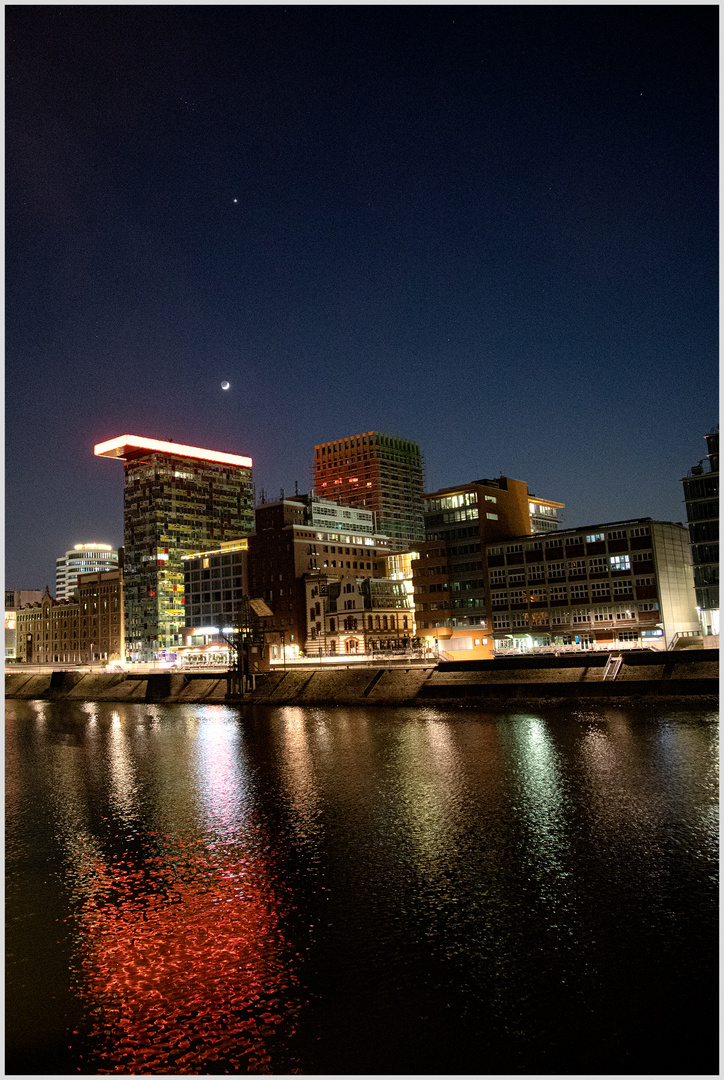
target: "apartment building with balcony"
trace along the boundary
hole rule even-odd
[[[527,650],[538,647],[620,648],[635,647],[667,648],[678,634],[697,630],[698,625],[688,531],[680,524],[643,518],[558,531],[553,535],[523,535],[484,545],[485,574],[489,596],[492,635],[496,649]]]

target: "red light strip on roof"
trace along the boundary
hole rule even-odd
[[[253,463],[251,458],[170,442],[156,440],[130,435],[122,436],[94,445],[94,455],[112,458],[125,459],[129,452],[136,450],[153,450],[164,453],[169,453],[180,456],[196,458],[220,463],[251,468]]]

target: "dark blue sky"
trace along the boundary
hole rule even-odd
[[[122,467],[92,455],[94,443],[127,432],[251,455],[258,494],[308,489],[314,443],[373,428],[416,439],[427,457],[427,490],[500,473],[526,480],[533,493],[566,502],[566,526],[638,516],[682,520],[681,477],[706,451],[703,435],[718,421],[717,7],[280,7],[141,6],[6,7],[6,290],[7,586],[54,588],[54,559],[78,541],[122,542]]]

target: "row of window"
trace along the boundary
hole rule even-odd
[[[605,532],[598,532],[573,536],[552,536],[543,541],[529,542],[525,544],[519,543],[513,543],[488,548],[488,555],[498,555],[502,553],[515,553],[527,550],[535,550],[559,548],[566,546],[576,546],[584,543],[598,543],[607,540],[617,540],[629,537],[650,537],[650,526],[640,526],[627,529],[616,529]]]

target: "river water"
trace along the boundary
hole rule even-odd
[[[7,701],[6,720],[7,1073],[25,1073],[709,1073],[717,1071],[717,735],[717,715],[707,708],[658,706],[512,709],[426,709],[169,706]]]

